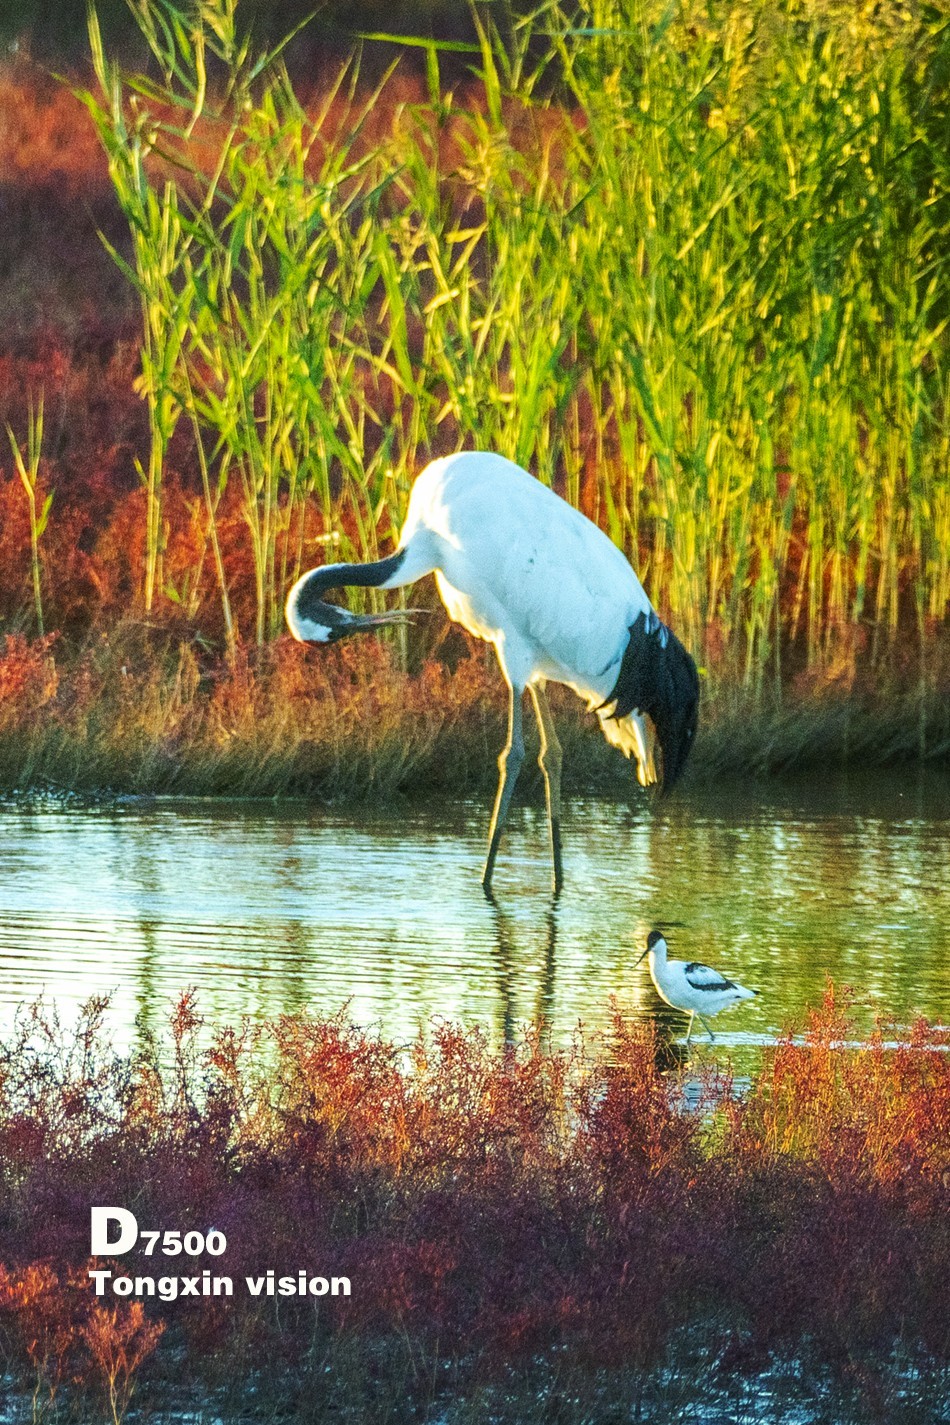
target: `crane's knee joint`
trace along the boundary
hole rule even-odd
[[[505,747],[499,757],[498,764],[500,772],[513,776],[517,774],[521,767],[524,760],[525,750],[523,741],[517,741]]]
[[[544,772],[558,776],[562,770],[563,760],[562,751],[559,744],[550,744],[541,751],[538,758],[539,765]]]

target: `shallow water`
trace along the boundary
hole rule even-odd
[[[195,985],[204,1014],[214,1022],[303,1010],[324,1014],[348,1004],[351,1017],[403,1042],[434,1015],[483,1024],[496,1042],[516,1036],[522,1022],[543,1016],[555,1042],[565,1042],[579,1021],[597,1030],[608,1026],[612,994],[625,1016],[657,1015],[672,1034],[682,1035],[686,1019],[660,1005],[638,956],[652,925],[666,926],[672,954],[708,962],[762,993],[716,1020],[717,1051],[741,1063],[820,998],[827,976],[855,987],[860,1028],[880,1013],[906,1023],[917,1011],[944,1025],[950,1020],[950,780],[932,773],[908,778],[894,775],[685,792],[654,808],[635,792],[630,803],[570,800],[564,822],[566,886],[557,904],[551,904],[544,812],[534,804],[516,809],[495,877],[496,904],[489,904],[478,885],[488,808],[480,804],[410,803],[380,809],[158,800],[95,806],[38,803],[0,808],[0,1029],[8,1027],[19,1005],[43,992],[68,1020],[89,994],[110,992],[117,1042],[134,1043],[136,1016],[158,1028],[178,991]]]

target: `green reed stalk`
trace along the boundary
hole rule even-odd
[[[27,442],[25,455],[10,425],[6,427],[14,463],[26,496],[30,527],[32,589],[37,632],[41,638],[45,633],[42,596],[41,566],[38,546],[46,528],[54,496],[52,490],[46,494],[41,507],[37,505],[38,481],[43,439],[44,400],[42,394],[35,408],[31,398],[28,409]]]

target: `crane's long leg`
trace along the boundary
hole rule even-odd
[[[488,851],[482,879],[483,888],[489,893],[497,853],[515,786],[524,757],[523,717],[522,708],[523,687],[515,687],[509,684],[510,693],[508,739],[498,760],[499,772],[499,783],[490,827]]]
[[[540,733],[540,752],[538,761],[544,778],[548,815],[553,871],[553,887],[555,896],[559,893],[563,882],[562,849],[560,825],[561,811],[561,773],[563,757],[544,685],[529,684]]]

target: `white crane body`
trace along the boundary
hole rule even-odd
[[[494,645],[508,687],[525,687],[551,681],[567,685],[593,709],[608,703],[617,679],[630,628],[638,614],[650,614],[653,609],[637,577],[621,551],[594,524],[520,467],[499,455],[464,453],[434,460],[415,481],[399,544],[409,552],[403,567],[380,587],[400,587],[432,571],[449,617],[473,635]],[[629,755],[637,755],[642,785],[656,780],[651,759],[652,732],[638,712],[613,720],[605,707],[601,719],[607,738]],[[486,508],[494,511],[495,519],[485,520]]]
[[[560,753],[543,690],[549,680],[568,685],[596,711],[607,739],[637,761],[639,781],[645,786],[662,779],[654,756],[658,734],[669,783],[678,776],[694,734],[699,681],[691,658],[656,615],[638,579],[622,552],[589,520],[519,466],[496,454],[463,452],[430,462],[414,483],[397,550],[390,558],[367,565],[332,565],[306,573],[293,587],[287,601],[287,621],[296,638],[322,643],[404,617],[404,612],[357,616],[322,602],[323,591],[348,583],[398,589],[432,572],[449,617],[476,637],[492,643],[511,694],[509,740],[500,760],[501,776],[484,883],[488,890],[500,831],[523,754],[520,702],[525,689],[531,690],[542,734],[542,762],[548,795],[556,888],[560,882]]]

